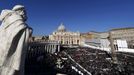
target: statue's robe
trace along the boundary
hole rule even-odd
[[[19,71],[19,74],[16,75],[24,75],[24,67],[26,52],[27,52],[28,42],[29,37],[31,34],[31,28],[27,26],[27,25],[24,21],[24,20],[17,12],[10,10],[3,10],[0,16],[0,18],[2,21],[2,23],[0,27],[0,75],[15,75],[15,72],[18,71]]]

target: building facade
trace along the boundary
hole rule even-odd
[[[99,41],[100,37],[99,32],[98,32],[90,31],[92,32],[82,33],[81,34],[81,45],[86,44],[93,46],[100,46],[100,42]]]
[[[61,24],[56,31],[55,31],[50,35],[49,36],[49,40],[53,40],[61,42],[60,43],[60,44],[65,45],[80,45],[80,33],[78,32],[73,32],[67,31],[64,25],[63,24],[62,22]]]
[[[129,48],[134,48],[134,27],[130,27],[128,28],[124,28],[112,29],[111,32],[112,38],[115,40],[121,39],[122,40],[126,40]]]

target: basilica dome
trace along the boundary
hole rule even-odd
[[[66,31],[66,29],[64,25],[63,24],[62,22],[58,28],[58,31]]]

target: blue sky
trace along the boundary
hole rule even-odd
[[[97,31],[101,32],[106,31],[113,28],[130,27],[134,27],[134,0],[0,0],[0,11],[3,9],[12,9],[13,6],[17,4],[22,4],[26,7],[28,19],[27,21],[28,25],[32,27],[34,31],[33,32],[34,35],[48,35],[50,34],[57,29],[61,22],[63,22],[68,31],[73,31],[86,32],[93,31]]]

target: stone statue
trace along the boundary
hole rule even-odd
[[[24,75],[24,69],[25,57],[27,50],[28,40],[31,34],[32,34],[32,30],[25,22],[27,19],[26,14],[26,10],[25,12],[24,6],[20,5],[15,5],[17,6],[14,6],[12,10],[7,10],[9,9],[2,10],[0,17],[0,21],[2,21],[2,23],[0,27],[0,75]]]

